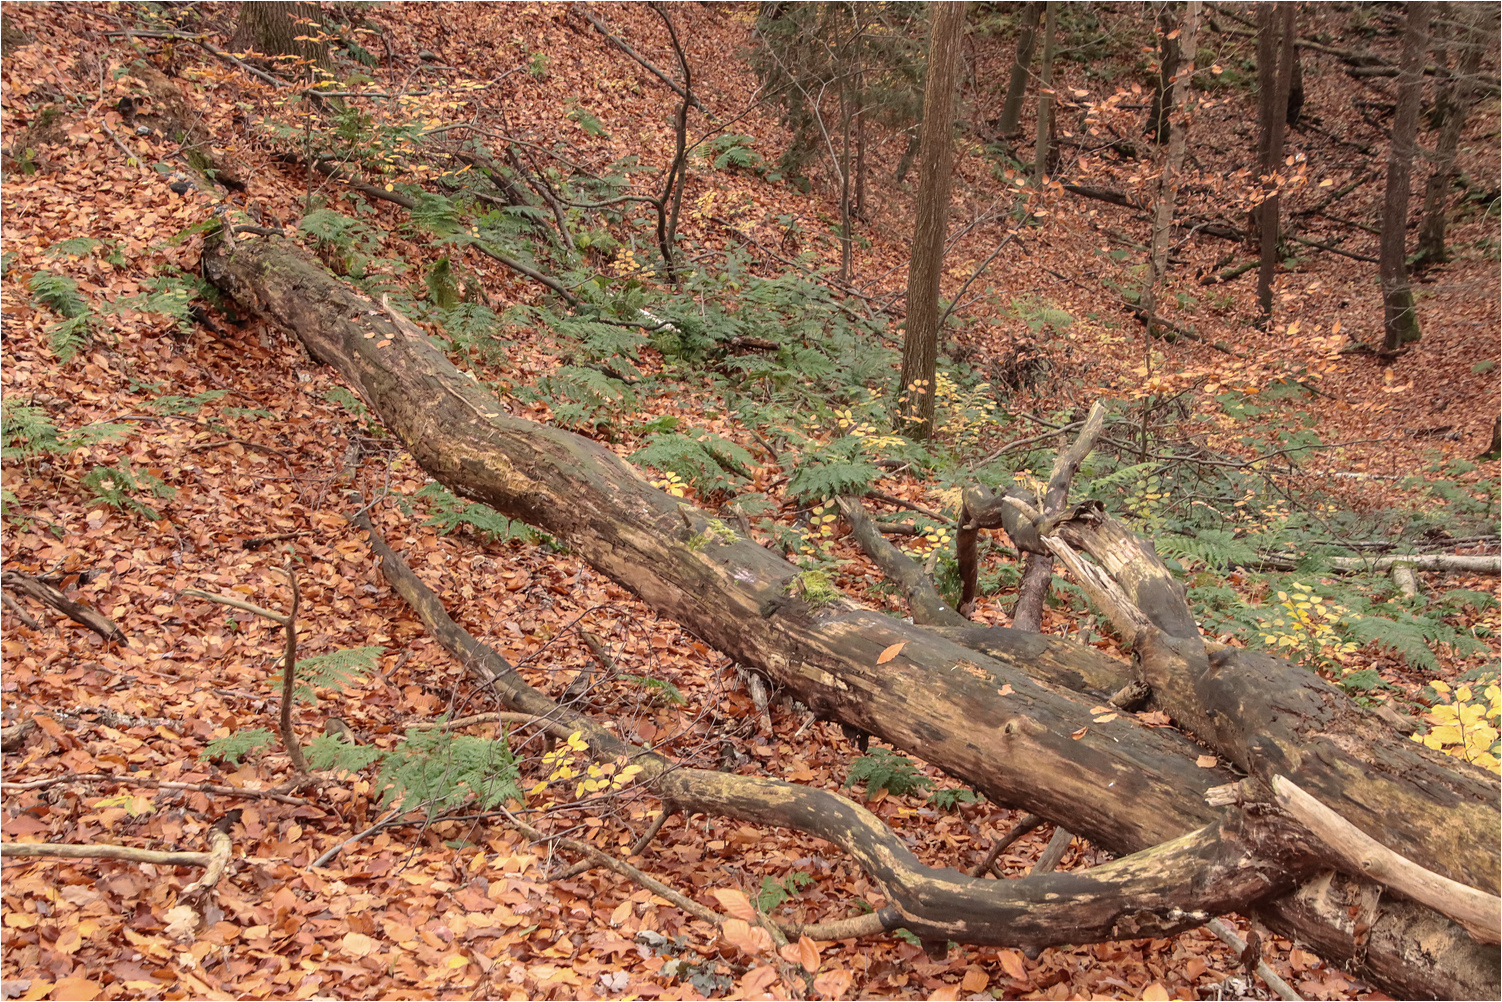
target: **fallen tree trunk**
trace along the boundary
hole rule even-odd
[[[243,304],[297,333],[314,357],[332,366],[360,393],[425,470],[453,490],[561,538],[580,556],[718,649],[760,670],[822,716],[850,724],[941,766],[1000,804],[1026,807],[1116,853],[1153,852],[1132,860],[1172,859],[1133,921],[1091,919],[1082,909],[1077,939],[1129,936],[1206,921],[1211,915],[1172,887],[1186,859],[1199,866],[1197,890],[1204,908],[1264,906],[1275,924],[1323,948],[1326,957],[1405,996],[1492,997],[1498,988],[1495,954],[1433,911],[1397,898],[1384,901],[1380,914],[1396,932],[1380,942],[1301,891],[1284,894],[1314,866],[1342,864],[1268,804],[1271,791],[1253,790],[1242,811],[1212,808],[1204,796],[1233,778],[1225,769],[1198,767],[1200,748],[1175,733],[1096,711],[1100,693],[1079,698],[1067,688],[1084,680],[1121,677],[1089,649],[1007,630],[953,631],[958,636],[984,632],[985,653],[839,599],[817,608],[802,599],[800,573],[784,560],[659,490],[607,449],[579,436],[512,417],[503,404],[453,367],[420,329],[343,286],[298,249],[280,240],[252,240],[205,251],[205,275]],[[1412,862],[1491,892],[1496,887],[1497,789],[1494,779],[1456,764],[1453,777],[1435,776],[1431,814],[1407,823],[1402,850]],[[892,921],[924,934],[968,942],[1016,942],[1032,905],[997,924],[992,881],[938,890],[888,875],[896,900],[940,902],[940,908],[915,907]],[[755,792],[696,791],[706,810],[797,827],[815,823],[820,808],[798,806],[805,793]],[[1253,739],[1228,755],[1324,793],[1330,786],[1310,778],[1310,762],[1283,750],[1275,767],[1259,759],[1264,747]],[[1196,719],[1277,716],[1268,692],[1248,692],[1246,706],[1213,704]],[[1320,746],[1324,775],[1341,776],[1367,767],[1337,741]],[[1406,776],[1368,777],[1367,791],[1406,786]],[[1139,598],[1171,605],[1174,595],[1138,586]],[[1432,755],[1425,781],[1451,764]],[[881,873],[881,851],[860,858]],[[1443,814],[1445,805],[1464,804],[1463,817]],[[899,644],[900,653],[878,665],[878,656]],[[1190,702],[1203,694],[1192,688],[1175,695]],[[1458,846],[1470,846],[1470,862],[1456,858]],[[1491,814],[1474,805],[1479,788]]]

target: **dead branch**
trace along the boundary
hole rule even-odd
[[[189,783],[159,780],[147,777],[128,775],[100,774],[68,774],[31,781],[0,783],[0,790],[11,792],[41,789],[65,783],[78,782],[113,782],[125,785],[179,791],[199,792],[212,795],[238,797],[249,799],[268,799],[295,806],[307,806],[311,801],[270,790],[257,790],[204,783]]]
[[[711,114],[707,107],[695,96],[693,96],[664,72],[638,53],[626,42],[610,32],[607,24],[590,11],[585,3],[576,3],[572,5],[602,36],[615,45],[658,78],[682,98],[689,101],[698,110],[706,115]]]
[[[112,620],[86,605],[71,600],[57,588],[35,577],[13,570],[5,570],[0,576],[0,585],[24,593],[93,631],[107,641],[117,641],[129,645],[124,634]]]
[[[1457,921],[1482,943],[1502,944],[1502,899],[1437,874],[1412,862],[1373,839],[1285,777],[1279,775],[1272,778],[1272,786],[1278,803],[1331,849],[1354,875],[1367,877],[1420,902]]]

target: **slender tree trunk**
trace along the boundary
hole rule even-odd
[[[1278,60],[1275,86],[1271,95],[1267,114],[1269,131],[1264,152],[1264,189],[1267,193],[1260,211],[1260,260],[1258,294],[1262,326],[1270,324],[1272,313],[1272,289],[1277,258],[1280,201],[1278,191],[1277,174],[1282,165],[1287,106],[1295,58],[1296,3],[1285,3],[1280,6],[1279,38],[1281,51]]]
[[[1262,175],[1269,174],[1269,152],[1277,74],[1277,28],[1276,3],[1264,2],[1257,6],[1257,27],[1258,131],[1257,161]],[[1248,217],[1248,245],[1260,248],[1261,230],[1261,206],[1250,210]]]
[[[1384,306],[1384,352],[1394,353],[1407,343],[1419,340],[1421,335],[1405,261],[1410,177],[1423,85],[1422,71],[1433,7],[1431,0],[1421,0],[1406,6],[1407,22],[1399,70],[1397,100],[1393,123],[1381,228],[1379,270]]]
[[[1010,139],[1018,130],[1018,125],[1030,67],[1036,45],[1038,28],[1045,4],[1043,0],[1027,3],[1024,11],[1015,54],[998,130],[1002,137]]]
[[[953,113],[967,3],[950,0],[933,0],[921,141],[921,176],[916,202],[916,219],[910,261],[902,367],[899,388],[899,430],[915,438],[926,439],[932,434],[938,342],[938,304],[953,158]]]
[[[857,69],[856,82],[857,99],[856,122],[855,210],[854,214],[857,219],[864,222],[866,218],[866,194],[865,187],[866,175],[865,96],[863,63]]]
[[[1457,69],[1445,82],[1437,102],[1439,132],[1434,159],[1434,171],[1427,183],[1424,206],[1418,241],[1418,257],[1426,264],[1437,264],[1446,260],[1445,238],[1447,198],[1461,134],[1465,125],[1486,39],[1491,34],[1483,29],[1483,20],[1496,15],[1495,9],[1475,3],[1465,6],[1467,19],[1458,41],[1459,49]]]
[[[852,241],[852,142],[854,97],[849,86],[842,83],[840,99],[841,111],[842,144],[839,168],[841,184],[840,206],[841,220],[841,259],[839,282],[842,286],[849,284],[851,276]]]
[[[1034,184],[1040,187],[1047,172],[1051,127],[1053,67],[1057,24],[1057,0],[1048,0],[1045,9],[1044,44],[1038,101],[1038,117],[1034,164]]]
[[[1290,128],[1296,127],[1301,119],[1302,112],[1305,96],[1301,58],[1299,49],[1296,45],[1293,50],[1291,83],[1287,99],[1284,105],[1286,125]]]
[[[1164,105],[1169,99],[1174,74],[1180,58],[1179,50],[1180,40],[1175,31],[1174,4],[1169,0],[1160,4],[1158,16],[1160,35],[1160,67],[1156,82],[1146,131],[1152,136],[1154,144],[1163,145],[1169,141],[1169,111]]]
[[[1167,130],[1167,146],[1155,201],[1151,243],[1149,276],[1140,303],[1149,335],[1154,334],[1158,286],[1166,276],[1169,239],[1176,202],[1176,196],[1186,150],[1190,90],[1197,47],[1197,32],[1200,9],[1200,0],[1187,0],[1181,27],[1165,21],[1161,26],[1166,36],[1177,30],[1177,40],[1171,50],[1165,43],[1164,52],[1173,52],[1176,62],[1164,68],[1165,94],[1162,121]]]

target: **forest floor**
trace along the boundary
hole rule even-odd
[[[377,646],[373,670],[296,709],[306,739],[337,715],[361,742],[388,750],[410,725],[490,708],[377,570],[363,534],[346,523],[348,491],[389,499],[370,514],[462,623],[554,696],[597,663],[580,627],[602,640],[619,669],[589,690],[590,710],[677,756],[843,791],[853,750],[838,727],[780,705],[767,732],[732,663],[564,551],[420,522],[406,500],[430,481],[286,332],[225,319],[179,324],[160,300],[163,275],[197,273],[204,223],[227,211],[291,233],[312,195],[365,218],[381,239],[370,255],[407,262],[417,278],[450,252],[458,281],[497,311],[543,301],[546,290],[478,253],[435,246],[394,207],[288,162],[313,127],[293,89],[271,84],[148,21],[144,6],[8,4],[0,93],[7,155],[3,202],[4,397],[47,417],[57,446],[5,461],[4,567],[45,577],[116,622],[124,639],[109,641],[21,597],[3,612],[3,720],[38,727],[4,762],[3,839],[203,849],[214,821],[238,807],[233,870],[218,886],[208,927],[185,937],[169,911],[197,869],[103,860],[6,861],[0,966],[5,998],[663,998],[1205,998],[1268,997],[1211,932],[1041,951],[959,946],[937,961],[903,939],[816,943],[811,991],[789,966],[750,956],[653,893],[600,868],[549,883],[563,862],[493,816],[456,814],[384,829],[318,869],[310,861],[385,816],[372,771],[339,774],[311,795],[271,797],[291,767],[277,744],[235,762],[205,757],[208,742],[275,722],[283,633],[273,622],[183,593],[191,588],[283,610],[287,551],[295,553],[302,657]],[[1140,280],[1147,213],[1067,193],[1062,181],[1114,189],[1149,202],[1155,162],[1081,151],[1087,139],[1140,136],[1145,74],[1066,47],[1057,69],[1064,153],[1049,182],[1023,205],[1033,218],[970,286],[951,325],[952,355],[991,377],[1009,421],[988,433],[987,448],[1035,433],[1022,415],[1060,416],[1105,396],[1166,434],[1217,411],[1214,388],[1306,387],[1269,410],[1300,413],[1328,447],[1294,479],[1359,517],[1423,507],[1434,499],[1402,477],[1451,463],[1453,489],[1485,496],[1499,464],[1480,460],[1499,409],[1499,241],[1496,202],[1462,204],[1449,231],[1455,259],[1418,277],[1423,339],[1395,358],[1345,348],[1382,339],[1375,263],[1324,252],[1284,262],[1269,330],[1257,329],[1254,273],[1211,287],[1196,281],[1248,257],[1239,244],[1181,234],[1162,313],[1203,340],[1147,341],[1117,290]],[[364,9],[376,83],[419,96],[384,106],[388,124],[453,125],[570,148],[593,169],[633,155],[659,173],[672,153],[672,93],[566,4],[389,5]],[[1392,80],[1348,77],[1335,56],[1307,51],[1305,125],[1287,136],[1292,179],[1284,208],[1300,237],[1374,259]],[[884,902],[858,866],[815,839],[698,816],[669,823],[639,864],[694,897],[728,887],[787,900],[782,914],[813,922]],[[693,160],[683,201],[685,253],[706,268],[747,247],[757,275],[838,267],[838,190],[826,157],[810,169],[810,190]],[[976,26],[967,40],[963,132],[957,152],[944,292],[954,296],[1015,226],[1020,175],[975,138],[1004,84],[1013,36]],[[1257,114],[1246,76],[1253,41],[1229,30],[1202,30],[1200,65],[1222,67],[1193,121],[1184,212],[1242,218]],[[703,102],[771,163],[789,141],[748,63],[755,4],[670,6]],[[892,181],[907,138],[872,127],[866,212],[852,257],[853,303],[901,310],[915,179]],[[969,870],[1022,814],[981,801],[949,809],[882,791],[867,801],[928,864]],[[168,76],[244,191],[188,185],[181,143],[140,123],[153,108],[138,60]],[[1371,645],[1351,657],[1405,697],[1497,662],[1496,603],[1454,621],[1486,641],[1486,654],[1436,649],[1437,673]],[[638,402],[608,433],[611,447],[629,456],[654,418],[671,416],[755,448],[713,401],[689,386]],[[625,851],[650,818],[650,800],[568,810],[571,790],[547,789],[552,830]],[[1266,961],[1308,998],[1384,998],[1301,947],[1267,934]],[[506,357],[474,366],[502,385],[532,383],[564,362],[545,331],[517,322]],[[1497,100],[1488,96],[1471,119],[1459,164],[1474,191],[1499,177]],[[662,21],[644,5],[596,5],[641,55],[673,71]],[[1306,5],[1300,32],[1394,55],[1395,36],[1359,34],[1332,5]],[[901,609],[857,548],[834,533],[842,587],[878,608]],[[1126,6],[1102,6],[1110,37],[1151,45],[1151,22]],[[195,5],[191,30],[226,48],[234,5]],[[1025,875],[1053,833],[1045,824],[1001,856],[1008,875]],[[934,485],[897,474],[877,486],[924,508],[947,504]],[[92,335],[66,363],[54,349],[56,323],[85,314]],[[1496,578],[1422,574],[1426,590],[1496,592]],[[1013,594],[1005,586],[977,608],[977,621],[1006,625]],[[38,273],[71,277],[80,303],[38,291]],[[1108,857],[1078,838],[1059,866],[1083,868]],[[1076,611],[1049,607],[1044,632],[1079,633]],[[548,404],[516,393],[513,412],[548,420]],[[599,265],[618,278],[634,268],[626,247]],[[1236,434],[1222,429],[1202,441],[1237,455]],[[1315,213],[1321,197],[1369,174],[1349,195]],[[1496,552],[1495,538],[1448,552]]]

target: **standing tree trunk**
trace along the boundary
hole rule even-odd
[[[1262,2],[1257,7],[1257,43],[1258,131],[1257,160],[1261,174],[1268,174],[1268,145],[1270,137],[1277,72],[1277,17],[1274,3]],[[1259,205],[1249,211],[1247,225],[1247,241],[1250,247],[1260,247],[1261,209]]]
[[[1176,34],[1175,43],[1170,47],[1165,40],[1163,51],[1175,54],[1175,64],[1164,67],[1165,101],[1161,116],[1162,125],[1167,128],[1167,147],[1155,202],[1148,279],[1140,302],[1149,337],[1155,332],[1157,291],[1166,274],[1168,260],[1168,245],[1176,201],[1177,189],[1187,145],[1188,97],[1194,69],[1200,8],[1199,0],[1190,0],[1186,5],[1182,26],[1177,28],[1170,22],[1162,22],[1163,35]]]
[[[231,49],[239,51],[250,50],[271,58],[292,57],[305,61],[309,66],[329,70],[332,66],[325,44],[307,39],[317,34],[316,22],[322,20],[318,3],[295,0],[262,0],[241,3],[237,28],[230,42]]]
[[[938,342],[938,301],[953,160],[953,108],[960,62],[966,3],[961,0],[935,0],[929,5],[932,12],[921,140],[921,176],[916,202],[916,220],[910,260],[906,319],[899,390],[899,430],[917,439],[927,439],[932,433]]]
[[[840,93],[841,128],[842,144],[839,161],[841,187],[840,196],[841,232],[840,240],[841,260],[838,282],[842,286],[847,286],[851,279],[852,245],[853,241],[852,226],[852,140],[855,97],[850,86],[842,82]]]
[[[1384,308],[1384,353],[1396,353],[1404,344],[1419,340],[1421,335],[1405,261],[1410,177],[1423,85],[1422,71],[1433,7],[1431,0],[1422,0],[1407,5],[1407,23],[1399,69],[1397,101],[1394,116],[1382,216],[1379,258],[1379,270]]]
[[[1027,4],[1024,10],[1016,51],[998,129],[1002,138],[1011,138],[1018,130],[1018,125],[1030,67],[1036,45],[1038,27],[1045,4],[1042,0],[1036,0]]]
[[[1445,240],[1447,197],[1454,169],[1459,140],[1470,109],[1469,104],[1487,37],[1492,33],[1483,29],[1483,19],[1496,17],[1496,10],[1477,4],[1465,6],[1466,19],[1458,44],[1460,49],[1457,68],[1446,81],[1436,102],[1439,121],[1439,132],[1434,159],[1434,171],[1427,184],[1418,241],[1418,258],[1425,264],[1438,264],[1446,260]]]
[[[1160,66],[1155,86],[1146,130],[1153,138],[1154,143],[1161,146],[1169,142],[1169,116],[1171,112],[1165,105],[1169,100],[1175,71],[1180,59],[1179,47],[1180,37],[1175,30],[1173,3],[1165,1],[1160,5],[1158,15],[1160,34]]]
[[[1038,100],[1038,115],[1034,167],[1034,184],[1040,188],[1047,173],[1047,162],[1050,148],[1053,68],[1057,22],[1057,0],[1048,0],[1045,11],[1044,43]]]
[[[1296,3],[1284,3],[1280,9],[1279,39],[1281,51],[1277,62],[1276,81],[1273,91],[1266,97],[1268,133],[1264,139],[1263,164],[1265,197],[1259,212],[1260,256],[1258,296],[1261,315],[1260,322],[1264,329],[1270,324],[1272,315],[1272,289],[1277,258],[1280,204],[1277,175],[1282,163],[1287,108],[1295,60]]]

